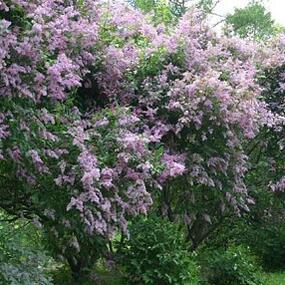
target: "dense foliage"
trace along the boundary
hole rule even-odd
[[[139,219],[130,225],[130,234],[132,238],[123,245],[124,247],[120,256],[125,266],[128,279],[131,284],[154,284],[196,285],[199,281],[199,270],[197,266],[193,261],[187,250],[184,240],[183,233],[176,228],[178,227],[165,220],[151,217],[147,219]]]
[[[34,226],[27,222],[19,221],[15,224],[10,224],[9,221],[1,222],[0,229],[0,284],[27,285],[38,285],[36,284],[48,285],[53,284],[52,280],[47,271],[47,268],[51,266],[53,260],[49,257],[41,244],[41,237],[40,232],[34,229]],[[1,213],[1,219],[3,216]]]
[[[251,0],[248,5],[244,8],[235,9],[234,13],[227,16],[226,19],[226,24],[229,25],[233,33],[238,35],[243,38],[250,37],[254,39],[261,40],[265,40],[271,37],[275,34],[277,34],[280,27],[274,21],[270,12],[267,11],[264,5],[263,1],[257,0]]]
[[[201,262],[202,268],[205,272],[205,284],[218,285],[259,285],[263,284],[261,276],[261,271],[257,264],[255,259],[251,255],[248,249],[240,246],[238,247],[231,247],[223,251],[219,251],[215,250],[209,252],[203,257]]]

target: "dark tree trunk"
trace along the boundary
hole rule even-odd
[[[75,282],[76,285],[78,285],[82,284],[84,278],[86,277],[86,273],[84,263],[82,259],[68,258],[67,260],[70,267],[72,273],[72,277]]]

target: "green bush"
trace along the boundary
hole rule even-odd
[[[197,265],[192,259],[186,248],[185,240],[183,235],[176,226],[164,220],[157,218],[149,218],[145,219],[139,219],[130,225],[130,239],[126,242],[120,258],[121,263],[125,270],[129,284],[133,284],[166,285],[170,284],[177,285],[193,285],[198,284],[199,274]]]
[[[232,217],[231,220],[225,220],[224,224],[220,227],[218,232],[206,242],[206,246],[211,246],[211,248],[217,248],[224,247],[229,244],[242,245],[248,246],[253,254],[258,258],[263,268],[269,271],[281,271],[285,269],[285,229],[283,218],[280,214],[279,219],[275,216],[266,220],[254,220],[254,216],[236,220]]]
[[[263,267],[268,270],[285,270],[285,229],[283,225],[275,226],[269,225],[261,228],[255,228],[249,232],[246,240],[249,245],[253,251],[261,260]]]
[[[26,221],[22,220],[11,222],[12,223],[0,221],[0,284],[11,285],[49,285],[53,284],[52,279],[47,269],[51,267],[53,260],[46,253],[41,245],[40,231]],[[1,211],[0,213],[0,218],[7,218]]]
[[[260,269],[256,262],[255,258],[251,255],[248,248],[241,246],[233,246],[225,250],[212,250],[214,251],[207,250],[199,257],[202,268],[203,278],[204,284],[215,285],[259,285],[263,284]]]

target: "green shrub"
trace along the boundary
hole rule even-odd
[[[11,285],[49,285],[53,284],[47,268],[51,267],[53,260],[46,253],[41,245],[40,231],[26,221],[21,220],[9,223],[0,221],[0,284]],[[7,218],[1,211],[0,213],[0,218]]]
[[[206,242],[206,245],[217,248],[224,247],[228,244],[245,245],[249,247],[251,251],[259,260],[263,268],[269,271],[281,271],[285,269],[285,227],[283,218],[280,214],[281,219],[276,217],[267,220],[253,221],[254,217],[250,218],[246,217],[246,218],[234,221],[232,217],[231,221],[226,220],[213,237]]]
[[[126,243],[120,259],[125,269],[129,284],[169,285],[167,284],[180,285],[193,285],[198,284],[198,268],[186,248],[185,240],[183,235],[176,226],[164,220],[157,218],[149,218],[145,219],[140,219],[130,225],[130,238]]]
[[[260,259],[262,263],[262,266],[268,270],[285,270],[285,228],[281,224],[273,226],[274,225],[267,225],[263,227],[256,227],[250,231],[248,231],[247,236],[245,240],[249,245],[252,250]]]
[[[260,269],[256,262],[255,258],[251,255],[248,248],[241,246],[233,246],[225,250],[216,250],[203,252],[202,256],[199,257],[202,268],[202,271],[204,282],[203,284],[218,285],[259,285],[263,284],[261,277]]]

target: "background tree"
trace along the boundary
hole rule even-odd
[[[172,12],[172,7],[167,0],[130,0],[129,3],[140,10],[144,13],[146,13],[153,14],[152,21],[156,24],[165,23],[163,24],[168,24],[174,21],[175,21],[175,16]]]
[[[262,1],[252,0],[247,6],[243,8],[236,8],[233,14],[227,15],[225,21],[226,27],[225,29],[227,33],[232,33],[241,37],[242,38],[246,38],[246,37],[259,40],[266,40],[280,32],[280,27],[276,25],[272,17],[271,13],[267,11]]]
[[[210,13],[210,15],[220,2],[220,0],[201,0],[199,1],[198,1],[196,5],[198,5],[196,6],[201,9],[206,13]]]
[[[207,14],[212,12],[221,0],[198,0],[200,1],[192,0],[170,0],[166,1],[162,0],[129,0],[128,2],[132,4],[134,6],[142,10],[143,11],[148,13],[152,11],[157,11],[156,14],[157,17],[161,17],[160,16],[157,10],[159,6],[163,5],[169,8],[169,10],[171,13],[175,18],[179,18],[183,16],[186,12],[189,7],[194,6],[202,10]]]

